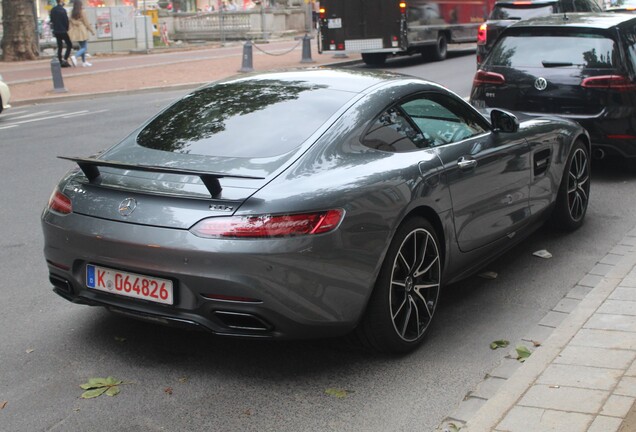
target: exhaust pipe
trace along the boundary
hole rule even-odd
[[[593,157],[598,160],[601,160],[605,158],[606,154],[604,150],[600,148],[598,148],[593,150]]]

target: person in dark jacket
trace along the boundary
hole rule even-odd
[[[62,67],[71,67],[68,61],[72,48],[72,43],[68,35],[69,25],[68,13],[64,7],[64,0],[57,0],[57,5],[51,9],[50,16],[50,21],[53,33],[57,42],[57,56]],[[66,50],[63,59],[62,56],[63,43],[66,43]]]

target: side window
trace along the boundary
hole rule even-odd
[[[363,145],[377,149],[392,152],[404,152],[416,150],[427,145],[422,136],[398,108],[394,107],[382,113],[373,123],[362,140]]]
[[[424,141],[430,146],[438,146],[467,139],[484,133],[488,130],[484,120],[476,113],[450,97],[440,94],[430,93],[409,101],[401,105],[401,109],[407,114],[418,128]]]

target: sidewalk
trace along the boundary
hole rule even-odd
[[[636,229],[634,229],[598,263],[560,303],[561,310],[570,310],[551,333],[522,365],[512,372],[491,397],[470,415],[466,421],[451,416],[440,427],[441,431],[482,432],[542,432],[553,431],[576,432],[636,432],[636,295]],[[555,316],[546,318],[554,322]]]
[[[223,46],[185,47],[168,52],[160,51],[144,54],[96,55],[89,60],[94,65],[89,68],[78,67],[62,69],[63,81],[67,92],[61,93],[54,92],[50,63],[50,58],[35,61],[10,63],[0,62],[0,72],[11,91],[11,105],[16,106],[44,102],[61,98],[94,96],[99,94],[147,90],[162,88],[193,88],[208,82],[239,74],[243,63],[243,43],[237,42]],[[254,43],[253,48],[253,58],[252,65],[254,72],[299,67],[312,67],[360,60],[360,55],[353,55],[343,58],[337,58],[332,54],[316,54],[315,40],[312,40],[311,51],[313,63],[302,63],[302,40],[276,40],[268,43]]]

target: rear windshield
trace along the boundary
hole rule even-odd
[[[554,9],[552,5],[526,5],[522,6],[508,5],[496,5],[491,13],[489,19],[498,20],[518,20],[546,16],[554,13]]]
[[[313,85],[302,82],[286,82],[274,80],[225,82],[200,89],[185,97],[167,109],[149,123],[137,136],[137,143],[141,146],[156,150],[194,155],[247,158],[261,158],[285,154],[298,147],[344,104],[353,97],[354,93],[334,90],[322,85]]]
[[[518,34],[506,36],[497,43],[487,61],[492,66],[504,66],[516,68],[523,67],[566,67],[606,69],[615,68],[618,62],[616,46],[613,40],[598,34],[582,33],[578,34],[538,36],[531,34]]]

